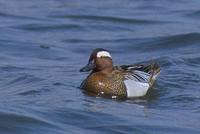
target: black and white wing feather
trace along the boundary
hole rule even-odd
[[[127,96],[130,97],[135,97],[144,96],[147,92],[148,90],[151,86],[153,82],[152,83],[153,78],[154,80],[158,74],[159,74],[160,70],[159,66],[156,64],[138,64],[136,65],[125,65],[116,67],[117,69],[122,70],[122,71],[124,74],[124,81],[127,91]]]
[[[148,83],[154,74],[156,74],[159,70],[160,72],[160,69],[158,65],[154,63],[152,64],[145,64],[129,65],[123,65],[119,67],[124,71],[125,80],[126,79],[130,79],[140,82],[144,83]]]

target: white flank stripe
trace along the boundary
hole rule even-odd
[[[147,83],[138,82],[133,80],[125,80],[124,82],[127,89],[127,97],[137,97],[144,96],[147,92],[147,91],[149,88],[149,84]]]

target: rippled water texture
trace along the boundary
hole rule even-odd
[[[194,0],[92,0],[46,0],[41,1],[33,0],[0,0],[0,134],[47,134],[88,133],[92,134],[101,133],[153,134],[157,133],[168,134],[200,134],[200,38],[200,0]],[[79,88],[80,83],[87,75],[87,73],[80,73],[79,70],[87,62],[90,52],[97,47],[102,47],[111,51],[115,64],[131,64],[151,60],[157,61],[160,64],[162,71],[153,90],[148,95],[143,98],[120,101],[89,96],[83,93]]]

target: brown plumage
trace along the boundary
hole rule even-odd
[[[115,70],[110,74],[105,74],[100,72],[96,72],[89,75],[83,83],[81,87],[87,91],[104,96],[117,96],[121,98],[122,97],[126,97],[126,88],[123,81],[123,75],[121,71]]]
[[[156,76],[159,74],[160,70],[159,66],[155,63],[151,64],[141,64],[131,65],[113,66],[113,62],[111,57],[108,51],[104,49],[100,48],[98,48],[93,51],[90,57],[87,65],[79,71],[88,71],[92,70],[92,71],[86,79],[82,82],[81,87],[83,89],[86,91],[96,95],[103,96],[118,97],[116,98],[132,97],[136,96],[137,97],[141,95],[146,95],[142,92],[146,92],[149,88],[151,88],[154,83]],[[139,86],[137,85],[141,86],[141,92],[139,88],[135,88]],[[131,84],[133,83],[132,82],[137,84],[136,86]],[[132,90],[133,87],[133,92]]]

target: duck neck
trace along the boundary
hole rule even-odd
[[[107,75],[112,73],[113,69],[113,67],[110,67],[106,68],[100,71],[102,73]]]

